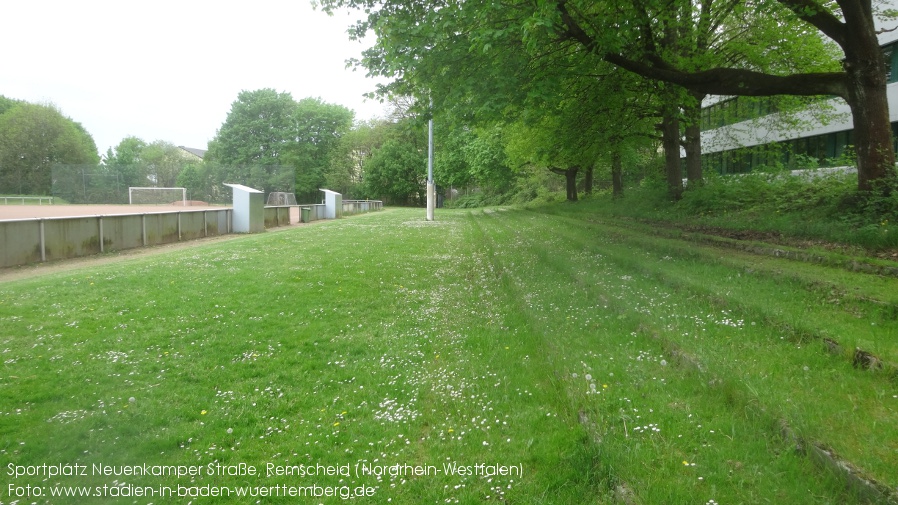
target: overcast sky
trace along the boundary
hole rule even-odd
[[[224,120],[239,91],[266,88],[290,92],[295,100],[312,96],[353,109],[359,119],[385,116],[382,104],[361,95],[374,90],[377,81],[365,77],[365,71],[346,69],[346,59],[359,56],[367,44],[349,41],[346,31],[359,13],[330,16],[312,8],[310,0],[276,0],[230,1],[14,0],[4,4],[0,46],[4,48],[0,76],[0,95],[31,102],[55,104],[63,114],[82,124],[92,135],[101,154],[127,136],[136,136],[148,142],[163,140],[179,145],[204,149]]]

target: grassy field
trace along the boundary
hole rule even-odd
[[[421,210],[397,209],[0,283],[0,503],[338,503],[349,500],[371,503],[683,503],[710,504],[891,502],[898,492],[898,388],[892,363],[898,362],[898,282],[894,278],[723,247],[561,205],[538,210],[501,209],[442,211],[428,224]]]

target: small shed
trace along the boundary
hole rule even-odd
[[[342,196],[341,194],[327,189],[321,189],[319,190],[325,193],[325,219],[335,219],[342,218],[343,213]]]
[[[225,183],[224,185],[233,188],[233,212],[232,225],[234,233],[256,233],[264,231],[264,193],[259,190],[238,184],[233,184]]]

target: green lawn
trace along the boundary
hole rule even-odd
[[[894,496],[898,479],[898,388],[889,371],[854,368],[851,351],[858,346],[889,362],[898,361],[894,279],[699,245],[560,207],[549,212],[508,209],[438,211],[436,222],[425,222],[423,210],[393,209],[0,284],[0,503],[340,503],[350,495],[366,503],[856,503],[865,497],[815,461],[813,446],[832,452]],[[845,351],[828,353],[824,338],[838,342]],[[51,497],[51,493],[90,493],[95,497]]]

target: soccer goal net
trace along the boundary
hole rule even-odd
[[[296,198],[294,193],[286,192],[271,192],[268,196],[268,200],[266,205],[271,206],[296,206],[297,204]]]
[[[139,205],[151,205],[155,204],[176,205],[186,205],[186,188],[180,187],[129,187],[129,203]]]

